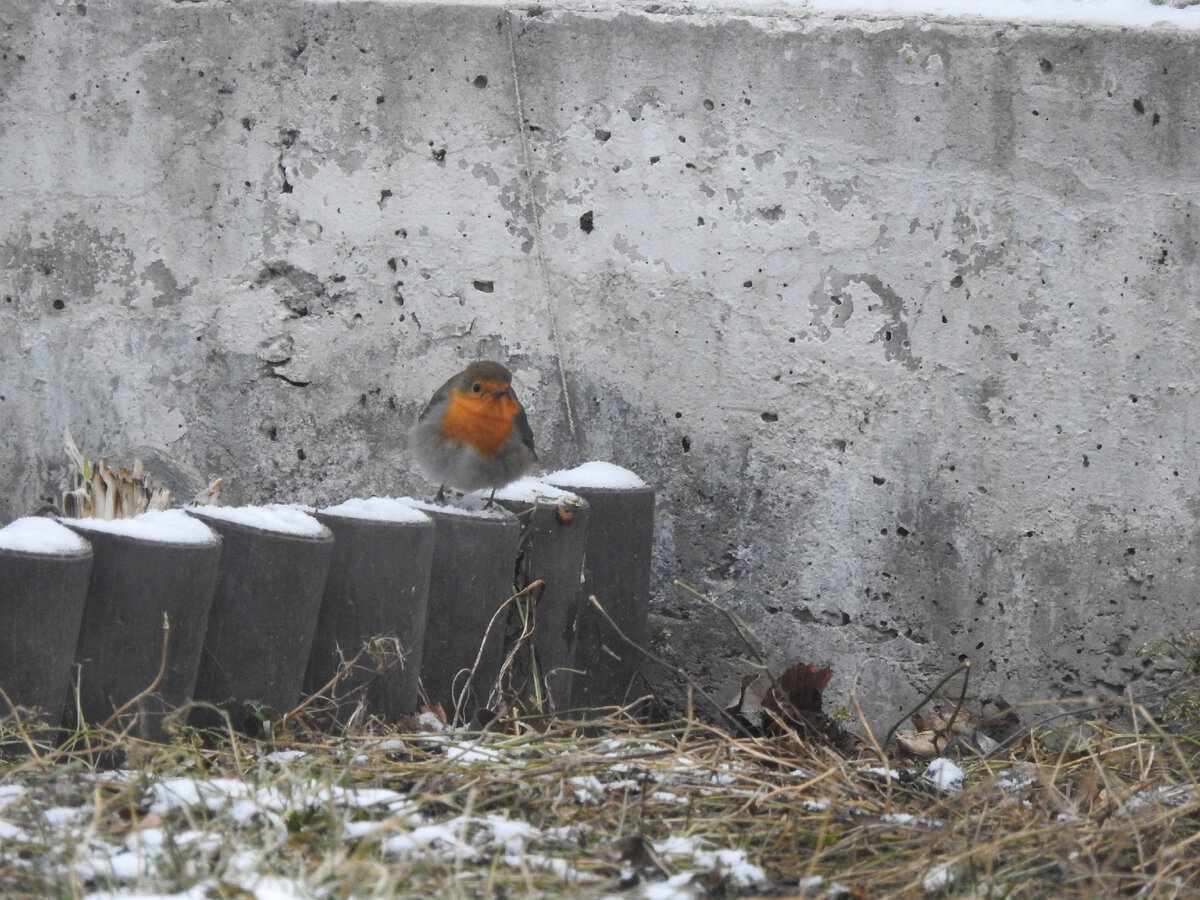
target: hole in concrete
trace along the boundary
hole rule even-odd
[[[1143,102],[1140,98],[1135,98],[1132,104],[1135,112],[1140,115],[1144,114],[1145,110]]]
[[[910,533],[908,529],[903,526],[896,526],[896,534],[900,537],[907,537]]]
[[[1046,73],[1050,73],[1054,67],[1052,62],[1047,59],[1043,58],[1039,61],[1039,66],[1042,72]]]
[[[473,281],[473,287],[478,291],[486,293],[492,293],[494,290],[494,281],[475,280],[477,281]]]
[[[65,307],[65,302],[61,299],[55,299],[52,304],[53,308],[57,310],[63,310]]]
[[[884,477],[873,475],[872,480],[875,485],[882,485],[887,481]]]
[[[601,142],[605,142],[609,140],[611,136],[611,131],[598,128],[594,130],[594,135],[597,140]]]
[[[950,282],[950,286],[956,288],[961,287],[963,283],[963,279],[961,275],[955,275]]]
[[[709,99],[705,99],[702,105],[706,111],[711,111],[715,108],[713,102]]]
[[[682,448],[684,453],[690,452],[691,446],[691,441],[690,437],[686,435],[682,437],[681,442]]]
[[[487,87],[488,83],[488,79],[486,75],[481,74],[476,76],[473,82],[474,86],[481,89]]]
[[[580,229],[586,233],[590,234],[593,230],[594,226],[594,212],[590,210],[580,216],[579,223]]]
[[[761,415],[762,420],[767,423],[773,423],[778,421],[778,415],[772,412],[763,412]]]

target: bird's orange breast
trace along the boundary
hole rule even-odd
[[[513,419],[519,408],[518,401],[510,393],[499,396],[486,394],[477,395],[451,390],[450,399],[442,418],[440,429],[442,436],[454,442],[469,444],[481,453],[490,455],[498,451],[507,439],[511,431]]]

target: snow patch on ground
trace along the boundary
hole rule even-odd
[[[956,792],[962,790],[965,777],[964,771],[951,760],[944,758],[936,758],[930,762],[923,776],[931,781],[940,790],[947,792]]]

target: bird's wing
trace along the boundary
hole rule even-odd
[[[522,405],[518,410],[514,418],[513,423],[522,442],[526,446],[534,453],[534,457],[536,460],[536,453],[533,434],[527,418],[526,413]]]
[[[447,380],[434,394],[418,416],[418,421],[422,421],[436,408],[440,410],[450,398],[450,390],[456,376]]]

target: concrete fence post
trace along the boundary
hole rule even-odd
[[[163,740],[162,716],[191,700],[221,555],[221,540],[212,530],[178,510],[167,510],[119,520],[77,519],[59,521],[88,539],[93,551],[93,563],[75,652],[77,697],[67,697],[64,721],[69,728],[82,723],[108,725],[151,740]]]
[[[435,534],[421,672],[422,691],[428,701],[461,720],[486,707],[499,673],[503,657],[506,620],[499,610],[513,592],[513,569],[521,527],[516,517],[504,509],[483,510],[406,501],[433,519]]]
[[[577,495],[532,478],[517,481],[497,493],[496,501],[515,513],[522,524],[516,579],[517,590],[541,580],[544,586],[530,597],[535,622],[532,643],[535,655],[527,674],[536,681],[525,691],[526,701],[540,699],[544,707],[564,711],[572,705],[572,684],[576,666],[577,626],[580,599],[579,588],[591,510],[588,503]]]
[[[219,573],[194,692],[194,700],[226,709],[235,727],[253,735],[294,707],[299,702],[333,549],[333,536],[327,527],[294,507],[273,505],[261,507],[200,507],[189,511],[222,536]],[[198,706],[190,716],[193,724],[218,728],[225,720],[213,710]]]
[[[34,711],[48,723],[57,725],[68,689],[93,560],[93,550],[85,538],[47,518],[21,518],[0,529],[0,690],[0,716],[9,714],[14,706]]]
[[[417,709],[435,531],[431,517],[395,499],[377,498],[357,499],[315,511],[314,516],[334,534],[334,549],[304,683],[304,693],[309,696],[325,689],[329,701],[316,708],[328,710],[334,720],[344,726],[364,712],[390,722]],[[342,671],[344,665],[361,653],[358,662]]]
[[[593,596],[628,639],[643,648],[648,640],[648,612],[655,497],[654,489],[628,470],[601,461],[544,476],[547,483],[572,491],[585,499],[591,508],[585,555],[578,630],[578,647],[572,704],[585,709],[624,704],[634,698],[631,689],[644,655],[623,638],[588,599]]]

